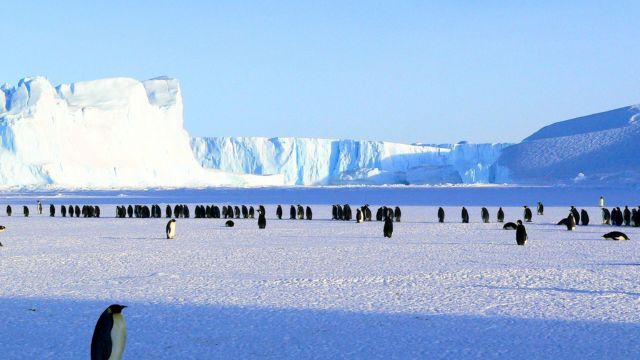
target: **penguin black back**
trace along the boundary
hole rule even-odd
[[[524,218],[525,222],[531,222],[532,220],[532,213],[531,209],[526,206],[524,206]]]
[[[518,220],[516,230],[516,239],[517,245],[525,245],[528,239],[528,235],[527,234],[526,229],[520,220]]]
[[[283,219],[282,218],[283,212],[281,205],[278,205],[276,211],[276,215],[279,220]]]
[[[112,332],[114,325],[114,315],[120,315],[126,306],[115,304],[108,307],[100,316],[95,326],[91,344],[91,360],[106,360],[110,359],[112,354],[114,345],[112,336]],[[119,354],[118,360],[120,359],[122,354]],[[121,341],[125,341],[125,339],[121,339]],[[124,347],[124,343],[120,345]]]
[[[481,210],[481,217],[484,223],[489,223],[490,217],[488,209],[485,207],[484,206]]]
[[[6,210],[7,216],[9,216],[9,218],[12,214],[12,209],[10,205],[7,205]]]
[[[225,227],[234,227],[234,222],[231,220],[227,220],[225,223]]]
[[[400,208],[396,206],[394,210],[394,215],[396,223],[401,221],[401,210]]]
[[[504,212],[502,208],[500,207],[497,213],[497,222],[501,223],[504,222]]]
[[[51,203],[49,208],[50,212],[50,216],[52,217],[55,217],[55,214],[56,210],[54,205],[52,204]]]
[[[603,235],[602,237],[606,239],[615,240],[630,240],[630,238],[625,234],[621,232],[617,231],[613,231]]]
[[[264,212],[259,210],[258,214],[258,225],[259,229],[265,229],[266,227],[266,220]]]
[[[387,217],[389,218],[385,219],[383,230],[383,233],[384,237],[390,238],[392,237],[393,229],[393,220],[391,217]]]
[[[444,223],[445,219],[445,212],[443,208],[441,207],[439,207],[437,217],[438,215],[438,219],[439,223]]]
[[[312,214],[312,209],[308,206],[306,206],[306,219],[308,220],[312,220],[313,215]]]
[[[582,209],[581,212],[581,222],[583,226],[588,226],[590,221],[589,216],[586,210]]]
[[[463,206],[461,213],[462,223],[469,223],[469,215],[467,209],[464,207]]]
[[[503,229],[506,230],[516,230],[517,228],[517,224],[512,222],[508,222],[504,224]]]
[[[27,206],[23,206],[23,213],[25,217],[28,217],[29,215],[29,208]]]

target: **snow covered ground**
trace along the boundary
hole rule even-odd
[[[517,203],[517,196],[534,206],[529,197],[552,198],[555,190],[538,191],[511,189],[488,193],[472,188],[454,189],[448,201],[440,190],[423,190],[425,198],[440,196],[447,212],[447,224],[436,224],[436,207],[424,205],[403,206],[402,222],[395,224],[393,239],[382,238],[382,222],[363,223],[330,221],[331,189],[226,190],[230,195],[220,201],[257,205],[256,198],[267,205],[267,228],[259,231],[255,220],[237,220],[235,228],[223,228],[224,219],[178,219],[176,240],[164,239],[165,219],[113,219],[115,203],[176,203],[182,194],[188,203],[222,197],[225,190],[194,192],[163,192],[115,196],[105,193],[67,195],[44,199],[46,213],[49,201],[66,204],[103,203],[101,219],[64,218],[35,215],[35,198],[48,194],[6,194],[0,197],[0,223],[8,228],[0,237],[4,247],[0,248],[0,359],[87,359],[92,331],[99,314],[111,303],[124,303],[129,335],[125,359],[179,359],[424,358],[636,359],[640,357],[640,259],[640,228],[624,228],[633,240],[625,242],[605,241],[599,237],[613,228],[599,225],[599,208],[588,207],[593,225],[569,232],[553,224],[566,215],[569,203],[550,206],[527,227],[530,240],[526,247],[515,246],[515,232],[502,230],[494,221],[498,203]],[[334,190],[350,201],[368,198],[374,210],[385,198],[384,205],[411,203],[421,188],[355,188]],[[275,220],[275,203],[283,198],[311,205],[315,213],[312,221]],[[16,205],[13,217],[5,217],[4,204],[29,203],[32,215],[25,219]],[[459,224],[460,203],[471,198],[474,206],[469,206],[472,224]],[[480,224],[480,203],[485,195],[493,223]],[[507,221],[522,217],[522,207],[505,207]],[[619,198],[637,206],[635,195],[613,192],[607,199]]]

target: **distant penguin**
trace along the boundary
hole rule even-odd
[[[634,227],[638,226],[638,211],[634,208],[635,209],[631,209],[631,217],[630,226]]]
[[[265,229],[266,225],[266,220],[264,212],[259,210],[258,214],[258,225],[259,229]]]
[[[67,210],[66,209],[65,205],[61,205],[61,209],[60,209],[62,217],[66,217]]]
[[[6,230],[5,226],[0,225],[0,233],[4,232]],[[0,247],[1,247],[3,246],[1,242],[0,243]]]
[[[297,216],[298,220],[303,220],[304,218],[304,208],[300,205],[298,203],[297,208]]]
[[[401,221],[401,210],[400,208],[396,206],[394,210],[394,215],[396,223]]]
[[[332,205],[332,220],[338,220],[338,214],[337,205]]]
[[[95,206],[94,209],[94,217],[99,218],[100,216],[101,211],[99,206]]]
[[[227,220],[225,223],[225,227],[234,227],[234,222],[231,220]]]
[[[10,205],[7,205],[6,210],[7,216],[9,216],[9,218],[12,214],[12,209]]]
[[[571,206],[571,208],[570,210],[574,217],[576,224],[579,224],[580,222],[580,215],[578,211],[575,207],[576,206]]]
[[[172,216],[172,209],[170,205],[166,205],[165,212],[165,217],[167,218],[171,218]]]
[[[544,205],[540,202],[538,202],[537,207],[537,215],[543,215],[544,213]]]
[[[606,208],[602,208],[602,224],[610,225],[611,223],[611,215],[610,211]]]
[[[55,217],[55,213],[56,211],[55,206],[52,204],[50,204],[50,217]]]
[[[37,211],[39,215],[42,215],[43,209],[43,208],[42,204],[40,200],[38,200],[37,203]]]
[[[337,220],[342,220],[344,215],[343,213],[343,209],[341,205],[336,205],[337,216]]]
[[[296,210],[295,206],[291,205],[290,210],[290,219],[291,219],[295,220],[296,218]]]
[[[516,230],[517,228],[517,224],[512,222],[508,222],[504,224],[503,229],[506,230]]]
[[[126,324],[123,316],[122,311],[126,306],[115,304],[109,306],[100,316],[96,324],[93,335],[91,345],[91,360],[121,360],[124,352],[127,334],[126,329]]]
[[[469,223],[469,215],[467,209],[464,207],[463,206],[461,213],[462,223]]]
[[[526,243],[528,239],[528,235],[527,234],[526,229],[522,223],[522,221],[518,220],[517,222],[516,235],[516,239],[517,245],[522,245],[523,247]]]
[[[248,210],[247,206],[243,204],[241,208],[242,218],[247,219],[249,217]]]
[[[306,219],[308,220],[312,220],[313,215],[312,214],[312,209],[308,206],[306,206],[306,211],[304,212],[306,212],[305,216],[306,214]]]
[[[445,212],[443,208],[441,207],[439,207],[437,214],[439,224],[440,223],[444,223],[445,219]]]
[[[27,206],[23,206],[23,213],[25,217],[28,217],[29,215],[29,208]]]
[[[600,196],[599,203],[599,207],[604,208],[605,204],[604,197],[602,196]]]
[[[364,222],[364,217],[362,212],[360,208],[359,208],[357,209],[356,210],[356,221],[357,223],[361,223]]]
[[[613,240],[630,240],[630,238],[625,234],[621,232],[617,231],[613,231],[606,234],[602,235],[603,238]]]
[[[393,228],[393,219],[389,217],[390,218],[385,219],[383,230],[384,237],[392,238]]]
[[[568,231],[572,231],[576,229],[576,221],[574,216],[571,212],[567,218],[567,221],[566,226]]]
[[[75,209],[76,217],[79,217],[80,211],[80,207],[77,205],[75,205]]]
[[[70,204],[68,208],[69,212],[69,217],[71,217],[71,219],[74,215],[74,207],[71,205]]]
[[[489,223],[490,219],[490,217],[488,209],[485,207],[484,206],[481,210],[481,217],[483,222],[485,223]]]
[[[176,234],[176,220],[174,219],[170,219],[166,226],[166,233],[167,239],[174,239],[174,238]]]
[[[133,208],[130,204],[127,208],[127,214],[129,218],[132,218],[133,214]]]
[[[582,209],[581,212],[581,224],[584,226],[588,226],[590,221],[589,216],[586,210]]]
[[[363,213],[365,221],[372,221],[372,213],[368,205],[365,205],[363,211],[364,209]],[[400,221],[400,217],[398,216],[396,219],[397,223],[398,222]],[[399,208],[398,209],[399,211]]]
[[[623,217],[624,225],[626,226],[630,226],[631,218],[631,212],[628,207],[629,206],[625,206],[623,214],[624,214]]]
[[[531,222],[532,220],[532,212],[530,208],[527,208],[529,207],[525,205],[524,208],[524,218],[525,222]]]
[[[249,218],[253,219],[255,216],[255,210],[253,206],[250,206],[249,209]]]
[[[502,208],[500,207],[497,213],[497,222],[500,223],[504,222],[504,212]]]
[[[622,226],[622,225],[624,221],[622,212],[619,207],[616,207],[614,211],[612,211],[612,220],[614,225],[617,226]]]
[[[281,205],[278,205],[276,211],[276,215],[279,220],[283,219],[282,218],[283,212]]]
[[[376,221],[382,221],[383,219],[383,208],[381,207],[379,207],[376,212]]]

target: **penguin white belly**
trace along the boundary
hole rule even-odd
[[[170,223],[168,234],[167,235],[169,239],[173,239],[175,237],[176,231],[176,226],[174,221],[171,225]]]
[[[122,358],[126,341],[126,324],[124,318],[121,314],[113,314],[113,319],[114,323],[110,334],[112,342],[112,351],[109,360],[121,360]]]

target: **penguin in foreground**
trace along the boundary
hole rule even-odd
[[[6,230],[5,226],[0,225],[0,233],[5,231]],[[0,247],[1,247],[3,246],[1,242],[0,243]]]
[[[167,223],[166,228],[166,233],[167,239],[172,239],[175,237],[176,233],[176,220],[174,219],[172,219]]]
[[[507,222],[503,227],[504,230],[516,230],[517,228],[517,224],[512,222]]]
[[[617,231],[613,231],[606,234],[602,235],[603,238],[613,240],[630,240],[630,238],[625,234],[621,232]]]
[[[392,238],[393,228],[393,218],[389,217],[388,217],[385,219],[383,231],[384,237]]]
[[[258,225],[259,229],[265,229],[266,227],[266,220],[264,212],[262,209],[259,209],[258,212]]]
[[[527,234],[526,229],[522,223],[522,221],[518,220],[517,222],[516,235],[516,239],[517,245],[522,245],[523,247],[526,243],[528,239],[528,235]]]
[[[588,226],[590,221],[589,216],[586,210],[582,209],[581,212],[581,221],[583,226]]]
[[[443,223],[445,219],[445,212],[443,208],[441,207],[439,207],[438,212],[438,219],[439,223]]]
[[[124,352],[126,340],[126,324],[123,316],[122,311],[126,306],[114,304],[108,307],[100,316],[96,324],[93,335],[91,345],[91,360],[121,360]]]

